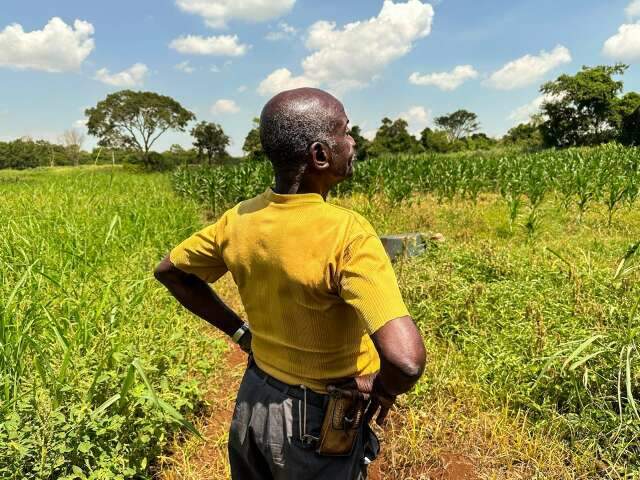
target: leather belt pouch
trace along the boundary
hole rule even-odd
[[[317,452],[322,455],[337,456],[347,456],[351,454],[353,450],[363,418],[365,406],[364,400],[348,398],[332,394],[329,399],[321,430]]]

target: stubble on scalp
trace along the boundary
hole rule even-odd
[[[305,164],[309,148],[315,141],[325,143],[331,150],[336,147],[333,135],[343,107],[340,102],[328,93],[318,89],[306,88],[301,88],[280,93],[271,99],[263,109],[260,121],[260,133],[263,149],[277,171],[289,170],[296,170]]]

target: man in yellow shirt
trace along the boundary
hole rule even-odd
[[[247,480],[270,479],[366,479],[367,464],[377,455],[378,443],[367,422],[375,416],[381,426],[396,396],[411,389],[425,369],[424,343],[403,301],[391,263],[371,223],[357,213],[326,202],[329,189],[352,175],[355,143],[349,134],[348,119],[340,101],[319,89],[303,88],[279,93],[263,107],[260,126],[262,147],[274,167],[276,185],[228,210],[212,225],[206,227],[174,248],[156,268],[155,275],[185,307],[227,334],[251,356],[239,391],[229,434],[229,455],[233,479]],[[357,437],[350,451],[340,456],[327,455],[320,446],[322,425],[330,393],[365,400],[367,408],[361,423],[345,414],[342,420],[358,424]],[[208,286],[229,270],[237,284],[248,319],[248,326]]]

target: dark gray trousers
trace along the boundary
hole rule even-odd
[[[315,445],[305,444],[301,438],[300,426],[303,415],[303,401],[291,397],[269,384],[250,367],[245,373],[237,397],[236,404],[230,428],[228,447],[232,480],[361,480],[367,478],[366,458],[373,461],[379,450],[378,440],[368,425],[362,425],[352,455],[341,457],[319,455],[315,450]],[[318,437],[321,429],[324,412],[320,407],[307,403],[306,422],[306,433]]]

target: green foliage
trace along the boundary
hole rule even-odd
[[[480,126],[477,120],[477,114],[461,109],[449,114],[435,118],[435,124],[447,133],[449,140],[453,142],[469,135],[477,131]]]
[[[28,138],[24,138],[9,142],[0,142],[0,169],[21,169],[50,166],[74,165],[76,162],[81,163],[89,163],[90,157],[85,151],[73,152],[61,145],[54,144],[43,140],[32,140]]]
[[[173,144],[169,149],[169,150],[162,153],[162,156],[166,158],[168,163],[174,167],[181,165],[187,165],[199,163],[198,152],[192,148],[187,150],[177,144]]]
[[[481,430],[492,439],[485,458],[493,461],[495,445],[508,451],[508,462],[517,463],[517,473],[502,475],[511,478],[636,478],[640,473],[640,449],[636,440],[640,432],[640,352],[637,348],[640,316],[640,210],[637,203],[625,205],[615,225],[606,229],[607,207],[603,202],[594,203],[581,224],[575,225],[574,208],[569,209],[551,192],[538,207],[545,228],[537,230],[532,242],[525,227],[508,234],[507,207],[498,195],[487,193],[477,203],[459,198],[452,202],[439,203],[432,195],[419,195],[414,205],[400,204],[373,192],[331,200],[366,215],[378,233],[425,231],[442,233],[447,241],[428,244],[425,255],[398,262],[396,270],[406,304],[423,334],[429,355],[427,371],[406,399],[402,413],[409,420],[393,445],[413,441],[421,449],[420,435],[431,435],[437,410],[431,410],[435,402],[446,405],[443,415],[452,414],[437,427],[459,432],[474,427],[485,412],[508,412],[508,416],[521,422],[520,427],[528,439],[544,435],[537,452],[529,446],[516,445],[512,436],[500,438],[501,425],[490,424]],[[632,149],[604,148],[574,150],[572,155],[592,156],[594,168],[603,157],[618,155],[620,166],[638,155]],[[557,460],[563,469],[551,473],[547,446],[556,441],[564,442],[566,456]],[[494,468],[501,471],[506,462],[500,460]],[[565,151],[560,151],[558,162],[566,160]],[[528,208],[528,199],[523,196],[524,208]],[[504,166],[504,176],[513,164]]]
[[[628,97],[620,108],[618,94],[622,91],[624,82],[612,79],[614,75],[622,75],[627,69],[628,65],[619,64],[612,66],[583,67],[581,71],[574,75],[562,75],[555,80],[542,85],[540,91],[550,98],[542,106],[543,113],[548,119],[540,126],[547,146],[558,147],[593,145],[609,142],[617,137],[620,120],[619,108],[625,109],[625,105],[633,102],[633,98]]]
[[[615,106],[616,114],[616,124],[617,128],[622,128],[622,124],[624,119],[632,115],[640,106],[640,94],[633,92],[629,92],[622,97],[617,101]]]
[[[527,149],[531,149],[542,148],[543,144],[543,140],[539,125],[532,122],[520,124],[510,129],[501,141],[504,145],[521,147]]]
[[[560,214],[552,222],[556,237],[547,236],[544,241],[551,249],[536,248],[528,243],[515,245],[469,219],[469,215],[459,212],[447,235],[465,231],[457,222],[473,226],[467,241],[453,242],[406,266],[403,293],[426,338],[431,338],[440,346],[431,348],[435,364],[431,378],[422,380],[434,385],[414,401],[418,406],[434,396],[450,391],[448,386],[461,376],[481,388],[486,403],[496,406],[505,406],[528,417],[527,429],[549,430],[566,442],[574,452],[597,451],[597,457],[607,465],[623,467],[628,472],[639,472],[640,454],[635,439],[640,433],[640,419],[637,414],[640,356],[636,346],[638,316],[633,307],[640,293],[637,281],[625,287],[613,281],[612,263],[623,254],[624,247],[618,234],[606,236],[589,229],[572,234]],[[457,356],[455,372],[440,368],[439,352]],[[490,205],[471,210],[485,222],[492,222],[487,212],[494,207]],[[552,249],[560,251],[561,259],[552,253]]]
[[[600,147],[529,153],[503,151],[469,152],[455,154],[385,155],[357,164],[351,179],[338,185],[333,191],[339,196],[355,193],[373,194],[381,193],[395,201],[412,202],[415,194],[426,192],[433,193],[440,199],[468,198],[475,201],[481,192],[499,192],[509,206],[509,217],[513,226],[518,219],[523,206],[528,208],[530,233],[534,233],[542,225],[539,210],[542,201],[552,194],[557,196],[567,208],[574,205],[578,208],[578,222],[593,202],[607,204],[611,215],[608,222],[621,205],[633,203],[638,196],[640,181],[640,150],[613,144]],[[179,193],[194,197],[217,212],[247,198],[257,195],[274,182],[271,165],[265,162],[248,162],[243,165],[209,169],[179,169],[173,176],[174,186]]]
[[[640,107],[639,107],[630,114],[624,117],[621,130],[620,140],[623,144],[633,146],[640,146]]]
[[[472,151],[487,150],[494,148],[498,143],[496,139],[489,137],[483,133],[476,133],[462,138],[461,141],[464,145],[464,150]]]
[[[356,144],[357,153],[356,154],[356,160],[361,161],[367,160],[369,157],[369,151],[371,147],[371,141],[362,136],[360,126],[355,125],[350,128],[349,134],[354,140]]]
[[[435,132],[428,127],[421,132],[420,142],[425,151],[428,152],[445,153],[460,150],[461,144],[455,142],[451,142],[446,132],[441,130]]]
[[[214,214],[219,213],[229,206],[263,192],[267,187],[273,184],[273,170],[270,162],[248,160],[235,165],[210,168],[203,167],[199,168],[179,168],[172,175],[173,188],[180,194],[187,197],[192,197],[207,207],[212,209]]]
[[[213,160],[222,161],[227,155],[226,148],[230,143],[230,137],[225,134],[221,126],[215,123],[202,121],[191,130],[191,134],[194,138],[193,146],[196,148],[200,157],[205,154],[209,164],[212,164]]]
[[[195,119],[194,114],[184,108],[175,100],[170,97],[151,92],[136,92],[129,90],[123,90],[109,95],[94,107],[86,110],[88,133],[99,138],[98,145],[113,148],[134,149],[140,152],[145,166],[150,166],[150,150],[158,138],[167,131],[171,129],[184,131],[187,123]]]
[[[242,149],[250,160],[268,160],[262,148],[260,137],[260,118],[253,118],[253,128],[248,133],[245,139]]]
[[[399,119],[392,121],[385,116],[368,151],[373,156],[377,156],[388,153],[418,153],[422,151],[421,144],[407,131],[408,123],[403,119]]]
[[[0,225],[0,477],[7,480],[94,478],[109,479],[150,478],[149,467],[179,429],[194,430],[184,416],[200,409],[202,396],[197,380],[208,374],[225,345],[202,334],[199,322],[184,312],[153,278],[152,269],[170,247],[199,227],[198,212],[188,203],[177,202],[164,175],[139,175],[123,172],[121,168],[81,167],[77,169],[0,174],[0,218],[8,219]]]

